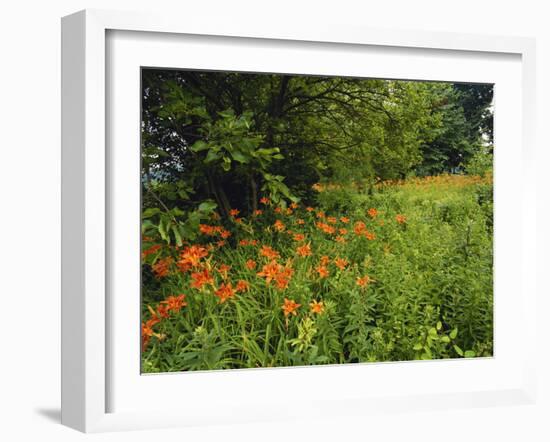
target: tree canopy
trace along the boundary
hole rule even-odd
[[[325,179],[334,182],[360,180],[368,187],[380,180],[399,179],[412,174],[427,175],[461,169],[481,148],[492,143],[492,85],[487,85],[292,75],[143,69],[142,74],[142,169],[145,206],[158,207],[160,198],[167,209],[195,210],[198,201],[212,200],[223,217],[234,207],[249,213],[256,209],[260,195],[269,196],[276,204],[300,199],[306,202],[316,197],[310,186]]]

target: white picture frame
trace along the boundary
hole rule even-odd
[[[378,50],[397,48],[404,52],[423,49],[436,59],[450,53],[471,55],[481,63],[492,54],[510,55],[519,60],[521,117],[516,152],[523,168],[523,186],[518,191],[521,207],[514,220],[521,229],[515,245],[521,256],[521,280],[517,281],[522,314],[517,319],[524,351],[518,352],[513,379],[485,389],[481,384],[458,392],[439,391],[437,386],[421,395],[418,391],[369,394],[344,395],[333,389],[326,399],[315,397],[304,407],[258,407],[253,390],[235,407],[247,413],[230,413],[216,418],[218,422],[253,421],[337,414],[359,415],[381,408],[388,411],[532,403],[536,394],[534,340],[536,304],[535,269],[535,205],[534,162],[535,48],[533,39],[458,34],[347,28],[340,26],[287,26],[257,27],[251,22],[247,27],[216,23],[198,18],[184,25],[175,17],[93,10],[87,10],[62,18],[62,373],[62,423],[85,432],[209,424],[213,417],[198,406],[193,410],[168,405],[165,409],[113,409],[108,396],[114,388],[111,371],[114,358],[109,337],[114,329],[109,294],[109,245],[113,242],[112,209],[119,199],[110,194],[109,181],[113,166],[108,146],[113,134],[107,132],[106,121],[113,117],[109,108],[108,65],[116,52],[109,51],[108,34],[139,32],[146,38],[184,38],[188,36],[215,37],[219,40],[268,42],[272,45],[297,48],[305,45],[336,45],[340,48],[374,47]],[[217,385],[247,383],[261,388],[270,376],[275,383],[291,376],[302,376],[300,370],[276,369],[269,372],[235,370],[215,378]],[[381,376],[399,374],[400,366],[407,365],[408,375],[424,371],[411,364],[372,365]],[[484,367],[455,364],[455,371],[471,371],[470,377],[484,370],[486,376],[491,376],[491,361]],[[415,79],[428,78],[435,64],[426,63]],[[175,376],[160,376],[156,382],[167,388],[176,382]],[[334,376],[334,370],[346,370],[346,377],[353,378],[355,367],[332,367],[328,377]],[[244,70],[255,70],[253,63]],[[506,183],[506,176],[501,175],[501,183]],[[130,396],[126,402],[136,402]]]

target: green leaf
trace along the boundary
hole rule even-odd
[[[179,246],[181,247],[183,243],[181,235],[179,230],[179,226],[175,225],[174,225],[172,229],[173,230],[176,241],[177,246]]]
[[[438,321],[436,325],[436,327],[437,331],[441,330],[442,326],[442,325],[441,321]]]
[[[196,142],[190,147],[190,150],[194,152],[198,152],[209,149],[209,145],[205,142],[201,140],[200,140]]]
[[[175,217],[181,216],[185,215],[185,212],[179,208],[177,207],[173,207],[175,208],[171,209],[170,213]]]
[[[198,206],[198,210],[202,212],[210,212],[215,209],[217,208],[217,204],[215,202],[208,200],[203,202]]]
[[[476,354],[475,352],[471,350],[468,350],[464,352],[464,357],[467,358],[472,358],[476,356]]]
[[[440,341],[446,343],[450,343],[450,339],[449,337],[444,335],[440,339]]]
[[[164,224],[163,219],[162,217],[158,225],[158,230],[161,237],[161,238],[169,243],[170,241],[166,231],[165,222]]]
[[[418,351],[422,349],[423,345],[421,343],[417,343],[413,346],[413,350]]]
[[[183,200],[187,200],[189,199],[189,195],[184,189],[178,191],[178,196]]]
[[[234,112],[232,109],[228,109],[217,113],[221,116],[226,119],[227,119],[231,118],[235,116]]]
[[[207,154],[206,159],[205,157],[204,163],[210,163],[219,159],[220,157],[221,159],[221,155],[217,150],[211,149],[210,149]]]
[[[230,170],[231,166],[231,160],[227,157],[223,157],[223,161],[222,166],[223,170],[227,172],[228,171]]]
[[[247,163],[249,162],[249,158],[245,156],[242,152],[235,150],[231,152],[231,155],[234,160],[239,162],[242,163]]]
[[[455,328],[450,332],[449,337],[452,339],[456,339],[458,331],[458,330],[459,329]]]
[[[161,212],[161,210],[157,208],[146,208],[142,213],[142,218],[145,218],[143,219],[149,218]]]
[[[456,345],[453,345],[453,347],[457,354],[461,356],[464,356],[464,353],[462,349]]]
[[[426,352],[422,355],[426,355],[427,357],[427,359],[433,359],[433,355],[431,350],[428,346],[424,346],[424,351]]]

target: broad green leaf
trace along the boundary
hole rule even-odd
[[[231,152],[233,159],[241,163],[248,163],[249,159],[239,151],[235,150]]]
[[[209,212],[215,209],[216,209],[217,205],[215,202],[209,200],[203,202],[199,205],[198,210],[204,212]]]
[[[456,328],[455,328],[450,332],[449,337],[452,339],[456,339],[458,333],[458,329]]]
[[[201,140],[199,140],[192,145],[190,149],[194,152],[199,152],[204,150],[209,149],[209,145],[205,142]]]
[[[176,241],[177,246],[179,246],[181,247],[183,243],[181,235],[179,230],[179,226],[178,225],[174,225],[171,230],[175,233],[174,234]]]
[[[210,149],[207,154],[206,159],[205,157],[204,163],[210,163],[219,159],[220,157],[221,159],[221,154],[215,150],[214,149]]]
[[[146,208],[142,213],[142,218],[149,218],[159,213],[161,213],[161,210],[157,208]]]
[[[165,223],[164,222],[162,217],[158,225],[158,230],[161,237],[161,238],[169,243],[170,243],[170,241],[166,231]]]

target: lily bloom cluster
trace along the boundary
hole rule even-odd
[[[489,173],[483,176],[473,175],[445,174],[414,178],[410,178],[403,180],[388,180],[379,182],[376,186],[379,189],[391,187],[402,187],[420,189],[424,188],[435,187],[440,190],[451,189],[459,189],[474,185],[483,185],[492,184],[493,180],[493,176]]]
[[[220,215],[213,216],[211,223],[203,223],[198,226],[198,239],[181,247],[162,245],[147,238],[152,244],[141,253],[144,266],[148,266],[162,288],[165,281],[172,287],[185,291],[186,295],[171,296],[162,301],[154,308],[147,306],[149,318],[142,323],[142,344],[145,349],[153,336],[162,341],[164,335],[157,330],[162,321],[181,311],[184,306],[207,303],[209,298],[216,299],[220,308],[239,301],[240,296],[273,298],[280,308],[279,312],[288,324],[289,319],[299,316],[300,311],[307,311],[313,316],[327,314],[326,305],[322,297],[328,293],[331,278],[365,293],[368,286],[375,281],[361,262],[355,262],[350,257],[347,243],[355,243],[364,248],[378,237],[375,231],[383,225],[382,212],[374,207],[368,208],[361,220],[345,215],[332,216],[321,210],[292,203],[289,207],[275,206],[268,197],[262,197],[259,201],[265,208],[253,210],[251,217],[239,217],[241,210],[231,209],[225,225],[220,224]],[[406,222],[405,215],[393,213],[393,222],[398,225]],[[381,242],[379,247],[389,251],[388,244]]]
[[[171,311],[172,312],[178,313],[187,303],[185,302],[186,294],[181,294],[176,296],[172,295],[159,303],[155,310],[151,306],[147,306],[151,316],[147,321],[142,323],[141,331],[142,343],[142,349],[146,348],[150,339],[154,336],[161,340],[165,337],[162,333],[155,332],[154,327],[164,319],[169,319]]]

